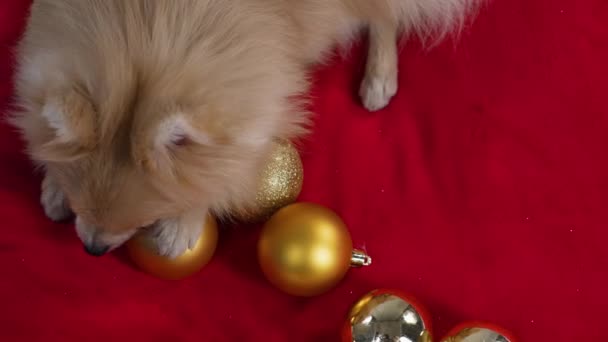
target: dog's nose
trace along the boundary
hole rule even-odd
[[[90,244],[92,245],[85,245],[84,248],[87,253],[93,256],[101,256],[105,254],[109,249],[109,246],[100,245],[94,244]]]

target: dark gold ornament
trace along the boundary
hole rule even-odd
[[[303,182],[303,168],[300,156],[293,144],[288,141],[282,140],[278,140],[271,154],[267,164],[263,170],[260,176],[256,198],[253,208],[249,208],[245,214],[241,214],[238,218],[243,221],[256,222],[260,222],[268,218],[279,209],[296,201],[301,191]]]
[[[424,308],[412,298],[397,291],[389,290],[375,290],[362,297],[352,308],[342,334],[342,342],[431,342],[430,325],[429,317]]]
[[[341,280],[351,266],[365,266],[371,264],[371,258],[361,251],[353,250],[350,234],[342,220],[332,211],[324,207],[310,203],[295,203],[287,206],[276,212],[264,226],[258,244],[258,258],[261,269],[269,281],[277,287],[287,293],[298,296],[313,296],[326,292]]]
[[[131,260],[142,270],[159,278],[176,280],[184,278],[193,274],[198,271],[209,262],[215,251],[218,239],[218,234],[217,225],[215,219],[209,215],[203,228],[201,235],[193,248],[187,250],[181,255],[174,259],[159,255],[151,236],[145,231],[139,233],[126,243],[126,247]]]

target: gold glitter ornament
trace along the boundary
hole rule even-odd
[[[293,144],[285,140],[279,140],[271,154],[268,163],[261,173],[254,207],[249,209],[246,213],[241,215],[239,218],[244,221],[255,222],[260,222],[268,218],[279,209],[296,201],[301,191],[303,182],[303,168],[300,156]]]

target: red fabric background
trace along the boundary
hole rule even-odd
[[[389,287],[413,293],[432,313],[436,336],[465,320],[487,320],[511,330],[523,341],[602,341],[608,336],[605,326],[607,272],[608,110],[606,81],[608,76],[608,3],[603,0],[494,0],[456,46],[451,41],[426,54],[415,43],[407,46],[400,60],[400,91],[388,109],[372,115],[361,108],[355,95],[362,64],[361,49],[317,72],[313,92],[317,131],[301,148],[306,171],[302,199],[323,204],[337,211],[350,227],[355,245],[368,251],[375,258],[372,268],[352,270],[340,286],[324,296],[303,300],[284,295],[266,283],[255,261],[256,228],[240,227],[223,230],[217,255],[211,264],[193,278],[179,282],[160,281],[134,270],[119,253],[98,259],[85,255],[71,225],[54,224],[46,220],[38,203],[39,179],[23,156],[17,136],[6,126],[0,126],[0,271],[0,340],[5,341],[336,341],[348,309],[356,299],[374,288]],[[0,104],[4,111],[11,95],[10,48],[21,31],[28,1],[1,0],[0,5]]]

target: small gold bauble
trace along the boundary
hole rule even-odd
[[[468,322],[460,324],[456,327],[445,337],[440,342],[515,342],[515,339],[510,334],[510,333],[499,327],[485,322]]]
[[[259,181],[257,193],[253,208],[249,208],[246,213],[242,214],[239,218],[244,221],[255,222],[260,222],[269,217],[280,208],[292,203],[296,201],[301,191],[303,182],[303,168],[299,153],[291,142],[284,140],[278,140],[271,154],[267,164],[262,171]]]
[[[148,232],[144,231],[139,233],[126,243],[128,253],[132,261],[142,270],[159,278],[176,280],[184,278],[193,274],[198,271],[209,262],[215,251],[218,239],[218,235],[217,224],[213,217],[209,215],[203,228],[201,235],[193,248],[187,250],[181,255],[174,259],[159,255],[152,239]]]
[[[298,296],[314,296],[327,291],[341,280],[350,266],[362,266],[371,264],[371,258],[361,251],[353,251],[351,237],[343,221],[332,211],[321,206],[309,203],[295,203],[287,206],[276,212],[264,226],[258,244],[258,258],[262,271],[269,281],[277,287],[287,293]]]
[[[379,289],[368,293],[355,303],[350,312],[342,333],[342,342],[360,342],[393,341],[428,342],[432,341],[430,331],[430,321],[427,311],[411,297],[396,291]]]

